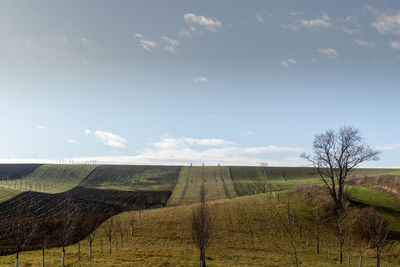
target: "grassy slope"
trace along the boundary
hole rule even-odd
[[[269,191],[270,185],[272,191],[284,190],[292,188],[300,184],[321,184],[320,180],[312,168],[296,167],[250,167],[238,166],[236,167],[230,167],[232,177],[237,194],[241,196],[256,193]]]
[[[19,194],[21,191],[13,189],[1,188],[0,189],[0,202],[6,201],[7,200]]]
[[[284,211],[277,202],[266,195],[262,194],[231,199],[220,200],[209,203],[212,212],[215,216],[214,234],[211,244],[206,253],[208,266],[292,266],[292,260],[286,254],[275,247],[271,241],[276,242],[285,249],[288,249],[288,236],[284,235],[280,224],[273,221],[273,205],[280,213]],[[198,252],[191,240],[189,224],[189,216],[192,206],[181,206],[145,211],[140,224],[136,224],[134,236],[127,241],[122,249],[118,243],[118,251],[115,251],[115,242],[113,241],[113,250],[111,255],[106,254],[107,244],[100,231],[94,243],[94,258],[89,262],[88,257],[88,246],[87,241],[81,241],[81,261],[77,261],[77,245],[67,247],[66,261],[69,266],[198,266]],[[299,258],[303,266],[327,266],[338,265],[338,249],[336,239],[328,229],[324,229],[324,238],[321,244],[321,255],[316,255],[315,250],[315,241],[310,239],[308,247],[306,243],[306,231],[301,238],[297,231],[294,235],[299,254]],[[20,255],[21,264],[30,263],[37,267],[41,262],[41,251],[25,252]],[[386,248],[383,253],[382,266],[399,266],[400,260],[394,251],[389,252]],[[48,250],[46,254],[46,261],[49,266],[56,266],[60,264],[61,248]],[[351,249],[351,261],[354,266],[358,264],[359,250],[365,247],[365,243],[357,243]],[[374,266],[374,251],[364,250],[363,266]],[[0,258],[0,266],[13,266],[15,255]],[[303,212],[300,199],[292,198],[292,205],[299,213]],[[125,221],[130,213],[124,213],[115,217]],[[328,242],[331,242],[331,259],[327,258]],[[103,238],[104,254],[100,253],[100,238]],[[139,212],[132,212],[137,216]],[[283,200],[286,196],[282,195]]]
[[[87,187],[100,189],[129,190],[172,191],[176,183],[181,167],[177,166],[150,166],[128,165],[104,165],[97,167],[89,177],[83,181],[81,185]]]
[[[203,179],[203,167],[183,167],[179,176],[177,184],[168,202],[168,206],[185,205],[195,203],[200,201],[200,190]],[[204,167],[204,176],[206,195],[206,200],[209,201],[220,199],[236,197],[236,193],[233,186],[228,167]]]
[[[15,179],[12,181],[0,181],[1,186],[19,190],[22,191],[30,191],[28,190],[50,193],[60,193],[69,190],[78,185],[87,177],[92,170],[96,168],[96,165],[41,165],[28,175],[20,179]]]

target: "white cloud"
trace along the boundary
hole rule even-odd
[[[101,164],[153,164],[176,165],[185,165],[192,162],[198,165],[204,163],[207,165],[215,165],[220,162],[223,165],[250,165],[259,166],[261,162],[267,162],[269,166],[304,166],[307,164],[297,154],[304,151],[300,148],[269,145],[270,146],[248,147],[239,147],[233,142],[222,139],[215,138],[201,139],[185,137],[177,138],[173,138],[165,135],[157,142],[152,143],[149,147],[140,151],[135,155],[122,155],[118,154],[105,156],[81,157],[76,157],[68,159],[76,163],[88,161],[96,161]],[[0,159],[0,162],[9,163],[9,162],[18,163],[51,163],[55,160],[29,159]]]
[[[101,131],[95,131],[94,134],[98,141],[105,145],[115,147],[125,148],[127,143],[127,140],[124,138],[115,134],[109,132]]]
[[[61,44],[59,45],[63,45],[67,43],[67,38],[64,36],[56,36],[56,40],[55,38],[56,43]]]
[[[388,34],[399,35],[400,37],[400,11],[394,12],[384,12],[380,11],[370,8],[375,14],[375,18],[371,25],[374,28],[379,32],[383,34]]]
[[[371,42],[363,40],[358,39],[354,39],[353,42],[362,47],[374,47],[377,45],[373,42]]]
[[[175,51],[174,47],[170,46],[166,46],[165,48],[164,46],[164,50],[168,51],[169,52],[174,54],[175,53],[177,52]]]
[[[197,83],[200,82],[208,82],[208,78],[207,77],[203,77],[201,76],[199,77],[193,78],[192,80]]]
[[[73,144],[77,144],[79,142],[77,140],[69,138],[68,138],[65,140],[69,143]]]
[[[387,144],[376,146],[376,149],[381,150],[393,150],[400,149],[400,143],[396,143],[392,144]]]
[[[139,38],[140,39],[146,38],[141,34],[139,33],[135,33],[135,37]]]
[[[398,49],[396,50],[400,49],[400,42],[398,41],[392,41],[391,43],[390,41],[390,46],[394,49]]]
[[[92,131],[89,129],[85,129],[84,132],[85,135],[92,135]]]
[[[292,65],[297,63],[295,59],[291,58],[287,59],[281,61],[281,65],[287,68],[288,68]]]
[[[178,36],[182,38],[190,38],[192,35],[192,33],[186,29],[184,29],[178,33]]]
[[[257,12],[256,13],[256,18],[258,21],[258,22],[262,23],[264,20],[264,13],[261,11]]]
[[[89,62],[87,60],[83,60],[81,61],[83,65],[87,65]]]
[[[321,48],[317,50],[318,52],[319,53],[326,56],[333,57],[337,56],[338,54],[338,53],[335,49],[331,48]]]
[[[46,126],[42,125],[37,125],[36,128],[41,130],[45,130],[48,128]]]
[[[90,42],[89,41],[87,38],[81,37],[80,40],[82,44],[86,45]]]
[[[172,46],[174,46],[179,45],[179,41],[174,39],[172,39],[166,36],[163,36],[162,39],[166,42]]]
[[[204,16],[198,16],[192,13],[188,13],[184,15],[184,20],[188,23],[192,24],[196,24],[204,27],[206,30],[214,32],[218,31],[218,29],[222,27],[222,23],[218,20],[211,19]]]
[[[332,25],[329,16],[326,14],[322,14],[324,15],[320,18],[315,19],[305,20],[304,19],[299,21],[301,25],[305,27],[306,28],[311,29],[324,28],[328,28]]]
[[[139,42],[138,46],[142,47],[144,50],[148,51],[152,51],[153,48],[157,47],[157,43],[149,39],[143,35],[139,33],[136,33],[135,36],[139,41]]]

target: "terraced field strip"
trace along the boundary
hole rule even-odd
[[[162,191],[172,191],[177,182],[181,166],[162,166],[140,165],[103,165],[96,168],[81,184],[81,186],[99,189],[126,190],[134,191],[139,190]]]
[[[92,170],[96,168],[96,165],[42,165],[38,167],[31,173],[23,178],[10,180],[4,180],[0,181],[0,186],[21,191],[33,191],[49,193],[60,193],[71,189],[80,184],[89,174]]]
[[[179,176],[178,182],[168,202],[168,206],[185,205],[196,203],[200,201],[200,190],[204,179],[206,194],[206,201],[211,201],[221,199],[236,197],[236,193],[230,175],[229,167],[183,167]]]
[[[9,199],[17,195],[18,194],[22,192],[18,190],[10,189],[0,188],[0,203]]]
[[[301,167],[259,167],[239,166],[230,167],[233,180],[234,186],[238,195],[241,196],[269,191],[279,191],[293,188],[300,184],[321,184],[320,179],[313,168]]]

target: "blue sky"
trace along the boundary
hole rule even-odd
[[[0,162],[54,162],[61,159],[72,160],[76,163],[92,160],[103,163],[138,164],[186,164],[191,163],[253,165],[261,164],[297,166],[305,164],[298,156],[303,152],[310,152],[313,135],[327,129],[350,125],[358,128],[369,143],[382,151],[381,160],[366,166],[400,167],[400,128],[398,124],[400,91],[400,3],[396,1],[121,1],[21,1],[5,0],[0,11],[0,93],[1,101]]]

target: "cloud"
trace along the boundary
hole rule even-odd
[[[87,60],[83,60],[81,61],[83,65],[88,65],[89,62]]]
[[[142,47],[144,50],[148,51],[152,51],[153,48],[157,47],[157,43],[149,39],[143,35],[139,33],[136,33],[135,36],[139,41],[138,46]]]
[[[190,30],[184,29],[178,33],[178,36],[182,38],[190,38],[192,36],[192,32],[188,31]]]
[[[174,46],[179,45],[179,41],[177,40],[172,39],[166,36],[163,36],[162,39],[163,40],[172,46]]]
[[[358,39],[354,39],[353,42],[358,45],[362,47],[374,47],[377,45],[373,42],[371,42],[367,41]]]
[[[80,40],[82,44],[86,45],[90,42],[89,41],[87,38],[81,37]]]
[[[66,141],[71,144],[78,144],[78,141],[74,139],[68,138],[67,137]]]
[[[377,31],[383,34],[391,34],[400,36],[400,11],[392,12],[384,12],[376,10],[377,9],[370,8],[375,14],[375,18],[373,22],[371,23],[371,27],[375,28]]]
[[[307,20],[299,20],[300,24],[306,28],[311,29],[324,28],[328,28],[332,25],[329,16],[326,14],[322,14],[324,15],[320,18]]]
[[[102,131],[95,131],[94,134],[98,141],[105,145],[113,147],[125,148],[127,143],[127,141],[126,139],[122,137],[117,135],[110,132]]]
[[[92,135],[92,131],[89,129],[85,129],[84,132],[85,135]]]
[[[176,52],[174,48],[175,47],[170,46],[166,46],[165,48],[164,46],[164,50],[165,50],[171,53],[175,54]]]
[[[288,68],[292,65],[296,64],[297,63],[295,59],[291,58],[284,60],[281,61],[281,65],[287,68]]]
[[[317,52],[323,55],[331,57],[335,57],[339,54],[338,53],[335,49],[331,48],[321,48],[317,50]]]
[[[390,42],[390,45],[392,48],[397,50],[400,49],[400,42],[398,41],[394,41]]]
[[[211,19],[204,16],[198,16],[192,13],[188,13],[184,15],[184,19],[187,23],[199,25],[203,27],[207,30],[212,32],[216,32],[217,31],[222,27],[222,23],[218,20]]]
[[[36,128],[41,130],[45,130],[48,128],[46,126],[42,125],[37,125]]]
[[[400,143],[396,143],[392,144],[387,144],[376,146],[376,149],[381,150],[395,150],[400,149]]]
[[[208,82],[208,78],[207,77],[203,77],[201,76],[199,77],[193,78],[192,80],[197,83],[200,82]]]
[[[57,44],[63,45],[67,43],[67,38],[64,36],[63,36],[59,35],[61,36],[56,36],[56,39],[55,40]]]
[[[261,162],[267,162],[269,166],[305,166],[306,162],[300,158],[297,154],[304,151],[300,148],[283,146],[277,146],[273,145],[253,147],[241,147],[230,141],[217,138],[194,138],[186,137],[174,138],[167,135],[163,135],[160,140],[149,145],[149,147],[141,150],[135,155],[123,155],[119,154],[103,156],[81,157],[75,157],[67,159],[77,163],[88,161],[96,161],[100,164],[147,164],[151,165],[155,164],[164,165],[184,165],[192,163],[199,165],[203,163],[216,166],[218,162],[224,165],[248,165],[259,166]],[[35,159],[0,159],[0,162],[9,163],[51,163],[55,160]]]
[[[256,18],[260,24],[261,23],[264,21],[264,15],[263,11],[258,11],[260,12],[256,12]]]

